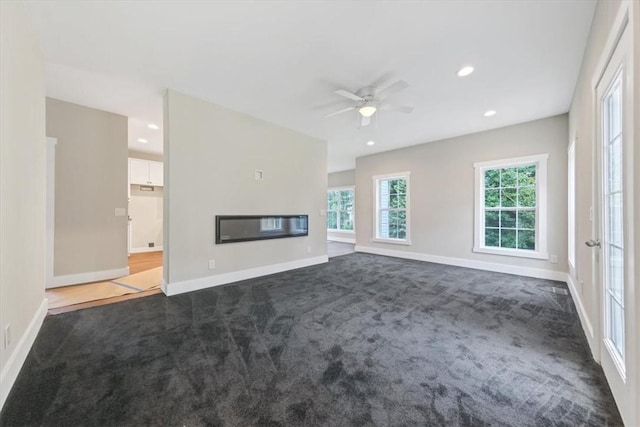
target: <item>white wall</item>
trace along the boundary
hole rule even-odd
[[[6,326],[10,324],[11,342],[6,349],[0,344],[0,407],[2,406],[31,346],[46,312],[46,302],[44,292],[45,228],[45,94],[43,60],[35,35],[22,3],[14,2],[0,2],[0,91],[1,95],[0,124],[0,248],[0,325],[3,334]]]
[[[636,2],[633,7],[633,13],[632,18],[633,24],[634,56],[634,70],[635,75],[633,84],[635,89],[634,124],[635,145],[634,158],[634,173],[635,205],[634,209],[635,215],[635,222],[634,226],[635,234],[635,279],[636,289],[635,296],[636,318],[635,322],[636,328],[636,334],[633,344],[636,350],[635,353],[640,359],[640,316],[640,291],[637,291],[640,280],[640,196],[637,195],[640,193],[640,145],[638,142],[640,139],[640,6]],[[640,420],[640,391],[636,396],[635,409],[636,407],[636,420]],[[636,365],[635,374],[636,380],[636,384],[640,389],[640,369]]]
[[[132,219],[131,224],[131,253],[162,250],[163,246],[163,209],[164,187],[154,187],[154,192],[146,191],[140,191],[140,185],[131,185],[129,205],[129,215]],[[163,155],[129,150],[127,157],[160,162],[163,162]],[[149,241],[155,244],[153,249],[148,247]]]
[[[576,219],[577,230],[575,243],[577,258],[576,272],[572,272],[572,279],[576,287],[576,305],[582,308],[582,314],[585,319],[583,326],[590,325],[595,331],[593,336],[585,330],[590,345],[598,358],[598,338],[599,318],[598,301],[600,290],[596,281],[592,276],[592,250],[584,245],[585,241],[594,238],[590,219],[589,210],[592,204],[592,180],[594,176],[593,161],[593,146],[595,139],[595,100],[592,80],[596,72],[597,65],[604,53],[605,45],[614,24],[615,19],[623,3],[619,0],[600,0],[597,5],[569,114],[569,137],[576,138],[577,176]],[[636,2],[626,2],[634,6],[630,19],[633,33],[634,47],[634,75],[633,82],[635,103],[634,110],[635,165],[634,169],[635,191],[635,284],[640,283],[640,199],[640,151],[638,141],[640,137],[640,4]],[[635,326],[635,336],[629,336],[627,345],[635,349],[636,361],[640,355],[640,327]],[[636,311],[635,325],[640,325],[640,291],[634,294]],[[628,374],[635,379],[636,388],[640,383],[640,368],[636,367]],[[640,393],[636,393],[635,420],[640,420]]]
[[[328,188],[341,187],[351,186],[355,186],[355,169],[347,170],[346,171],[336,172],[328,174]]]
[[[169,90],[165,97],[165,143],[164,154],[165,188],[164,269],[165,291],[170,294],[207,286],[231,280],[241,272],[276,265],[287,266],[326,261],[326,217],[319,212],[326,208],[327,170],[327,143],[174,91]],[[309,236],[218,245],[214,244],[214,215],[230,215],[235,214],[309,214]],[[255,169],[264,171],[264,180],[258,181],[253,178]],[[215,260],[216,268],[212,271],[208,267],[208,260]]]
[[[420,145],[368,156],[356,159],[356,243],[359,250],[387,250],[398,251],[422,260],[427,256],[474,262],[490,263],[480,267],[517,268],[524,274],[523,268],[530,269],[527,274],[563,278],[567,263],[566,237],[567,233],[566,182],[567,164],[567,115],[553,117],[494,130]],[[559,263],[553,264],[546,260],[510,257],[472,252],[474,234],[474,162],[542,154],[549,153],[548,168],[548,246],[549,254],[558,256]],[[410,246],[372,242],[373,233],[374,201],[373,176],[410,170]]]
[[[129,202],[129,215],[131,218],[131,248],[132,252],[156,251],[162,250],[163,242],[163,187],[152,187],[154,191],[140,191],[140,185],[133,184],[131,187],[131,196]],[[154,248],[149,248],[148,243],[154,243]]]
[[[54,282],[62,280],[59,284],[63,285],[114,278],[127,274],[127,216],[115,216],[115,208],[127,209],[127,137],[128,119],[124,116],[54,99],[46,98],[47,113],[46,126],[47,136],[57,138],[56,152],[55,191],[54,274]]]
[[[355,185],[355,169],[345,170],[347,171],[336,172],[328,174],[328,188],[350,187]],[[329,240],[350,243],[355,243],[355,232],[341,231],[327,231],[327,239]],[[357,222],[354,227],[357,228]]]

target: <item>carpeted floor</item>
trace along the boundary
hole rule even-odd
[[[331,259],[330,263],[169,298],[159,295],[47,318],[0,417],[0,425],[121,426],[163,425],[178,426],[226,425],[231,426],[418,426],[579,426],[618,426],[622,424],[600,368],[592,361],[570,297],[552,292],[552,287],[567,287],[562,283],[357,253]]]

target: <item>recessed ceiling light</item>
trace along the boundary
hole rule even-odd
[[[372,140],[369,140],[366,144],[369,146],[371,146],[375,144],[376,143]]]
[[[469,75],[474,72],[474,67],[470,66],[466,66],[457,71],[457,76],[462,77],[464,77]]]
[[[148,124],[148,128],[156,130],[160,129],[159,128],[159,126],[155,124],[151,123],[152,124]]]
[[[489,110],[484,113],[485,118],[486,117],[490,117],[495,115],[496,113],[496,111],[494,110]]]
[[[139,137],[138,142],[142,143],[146,143],[149,141],[146,139],[140,138]]]

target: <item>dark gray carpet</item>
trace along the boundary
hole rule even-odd
[[[0,417],[0,425],[119,426],[165,425],[292,426],[440,426],[602,426],[622,424],[600,368],[591,359],[571,298],[551,292],[552,287],[567,287],[563,283],[362,254],[353,254],[335,258],[326,264],[169,298],[159,295],[47,318]]]

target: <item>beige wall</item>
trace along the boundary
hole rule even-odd
[[[634,122],[634,178],[635,207],[634,205],[635,219],[634,227],[635,233],[635,241],[634,245],[635,249],[635,298],[636,316],[635,320],[636,330],[636,335],[634,341],[636,357],[636,361],[640,360],[640,291],[638,291],[640,280],[640,172],[640,66],[640,5],[636,2],[633,7],[633,14],[632,18],[633,26],[634,54],[634,72],[635,76],[633,84],[635,89]],[[635,372],[637,391],[635,404],[636,412],[636,421],[640,421],[640,369],[636,365]]]
[[[55,201],[54,276],[62,276],[127,268],[127,217],[114,215],[115,208],[127,208],[127,117],[53,99],[47,97],[47,136],[58,138],[56,150]]]
[[[355,186],[355,169],[328,174],[328,188],[346,187]],[[329,240],[355,243],[355,232],[341,231],[337,232],[333,231],[327,231],[327,239]],[[357,222],[354,227],[357,229]]]
[[[576,221],[577,227],[576,239],[577,259],[576,271],[572,273],[578,291],[579,303],[583,306],[588,321],[596,331],[596,337],[600,321],[598,297],[600,291],[597,283],[592,276],[592,250],[583,245],[585,241],[595,237],[589,215],[589,210],[592,204],[592,180],[594,176],[593,161],[593,153],[595,118],[595,99],[592,79],[597,72],[596,68],[604,53],[605,46],[622,2],[618,0],[600,1],[597,5],[587,45],[569,114],[569,134],[571,138],[576,137],[577,177]],[[640,181],[640,151],[638,141],[640,133],[640,5],[636,0],[632,13],[631,21],[634,43],[634,77],[633,82],[635,103],[634,108],[634,150],[635,164],[634,168],[635,190],[635,284],[640,283],[640,251],[640,199],[639,195]],[[635,292],[636,319],[631,323],[635,325],[635,336],[631,336],[627,345],[635,349],[636,361],[640,355],[640,323],[640,292]],[[637,387],[640,382],[640,371],[637,364],[630,374]],[[640,418],[640,392],[636,395],[635,410],[635,424]],[[590,342],[593,348],[597,349],[597,343]]]
[[[3,403],[22,360],[17,345],[27,333],[30,321],[36,321],[39,308],[44,301],[45,253],[45,93],[42,55],[23,4],[16,2],[0,2],[0,67],[0,91],[1,95],[0,122],[0,270],[0,323],[2,334],[8,324],[11,329],[11,343],[6,349],[0,344],[0,386]],[[30,341],[25,337],[24,352],[29,350]],[[34,323],[35,333],[40,324]]]
[[[351,169],[353,170],[349,170],[338,172],[328,174],[328,188],[342,187],[351,186],[355,186],[355,169]]]
[[[567,270],[566,230],[567,115],[553,117],[494,130],[430,143],[363,157],[356,159],[356,217],[357,221],[356,234],[357,245],[362,246],[509,265],[562,272]],[[548,245],[549,255],[558,255],[559,263],[552,265],[549,261],[478,253],[472,252],[474,233],[474,162],[511,158],[538,154],[549,153],[548,166]],[[373,175],[410,171],[410,237],[412,244],[408,246],[371,242],[373,235],[374,202]]]
[[[174,91],[168,91],[165,100],[165,164],[165,220],[164,245],[165,282],[172,283],[326,255],[326,219],[320,212],[326,208],[327,170],[327,151],[326,142],[232,111]],[[214,216],[231,214],[309,214],[309,236],[218,245],[214,244]],[[264,181],[258,181],[253,178],[255,169],[264,170]],[[214,259],[216,263],[216,270],[208,270],[208,261]]]
[[[154,191],[140,191],[140,185],[131,185],[131,196],[129,202],[129,215],[131,218],[131,249],[135,252],[136,249],[140,249],[149,250],[148,243],[153,242],[155,248],[161,248],[163,245],[163,187],[152,187]]]
[[[590,210],[592,203],[593,158],[592,154],[594,134],[594,95],[591,81],[614,19],[620,6],[620,1],[616,0],[598,2],[594,16],[584,57],[569,114],[569,140],[576,138],[575,152],[576,157],[576,271],[574,275],[576,286],[587,315],[592,323],[597,322],[594,313],[598,311],[594,303],[595,290],[591,272],[592,264],[591,259],[593,251],[583,244],[593,237]]]

